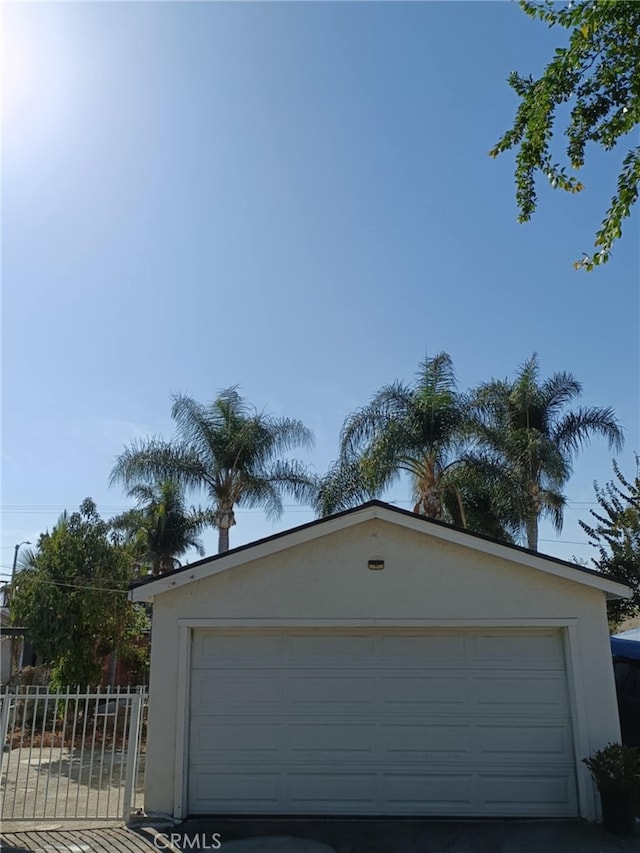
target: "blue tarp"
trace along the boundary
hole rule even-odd
[[[611,637],[610,640],[612,653],[614,657],[630,659],[631,660],[640,660],[640,642],[636,640],[617,637]]]

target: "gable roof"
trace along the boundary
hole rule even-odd
[[[458,545],[576,582],[605,592],[608,598],[631,598],[631,589],[622,581],[608,577],[594,570],[548,555],[544,555],[520,546],[509,544],[493,538],[422,516],[377,500],[372,500],[358,507],[315,520],[198,561],[159,576],[151,576],[131,585],[129,595],[131,601],[148,601],[157,595],[190,583],[318,538],[375,519],[379,519],[401,527],[427,534],[437,539]]]

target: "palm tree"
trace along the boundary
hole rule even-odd
[[[378,496],[381,490],[376,487],[375,483],[368,483],[361,459],[357,458],[349,459],[340,459],[331,463],[325,475],[319,479],[318,487],[313,504],[318,516],[322,517],[354,507]]]
[[[178,558],[191,549],[195,549],[200,556],[204,556],[204,549],[198,536],[210,522],[209,514],[199,509],[186,510],[182,487],[176,481],[166,480],[150,486],[138,485],[128,490],[128,496],[136,499],[139,506],[112,519],[111,524],[115,531],[124,531],[126,540],[130,541],[144,563],[150,563],[153,575],[164,574],[180,565]]]
[[[508,527],[495,514],[488,489],[490,466],[478,467],[469,449],[473,427],[473,414],[464,395],[458,392],[451,357],[442,352],[420,364],[415,384],[409,386],[397,381],[381,388],[367,405],[351,414],[346,420],[341,433],[340,458],[320,482],[316,506],[321,515],[343,509],[379,495],[405,472],[411,479],[415,512],[434,519],[444,519],[460,526],[510,539]]]
[[[312,502],[316,489],[315,480],[300,461],[283,458],[284,454],[299,446],[310,447],[313,442],[312,434],[300,421],[276,417],[254,409],[239,394],[235,386],[221,392],[213,402],[206,406],[185,395],[173,396],[172,416],[176,423],[176,435],[170,443],[157,438],[150,438],[134,443],[117,458],[110,477],[110,483],[122,482],[129,488],[135,485],[148,485],[163,479],[174,480],[185,488],[204,489],[211,503],[209,520],[219,531],[219,553],[229,549],[229,528],[235,525],[235,507],[263,507],[270,518],[279,517],[283,509],[282,496],[287,495],[300,502]]]
[[[620,450],[624,437],[612,408],[586,407],[565,411],[569,403],[581,394],[582,386],[570,372],[558,372],[542,382],[536,353],[519,368],[514,380],[493,380],[477,389],[474,400],[479,416],[477,430],[485,449],[487,460],[502,472],[498,485],[498,498],[517,519],[521,531],[525,534],[528,548],[537,551],[539,519],[548,516],[559,532],[562,528],[565,499],[562,491],[570,476],[574,457],[596,434],[606,439],[610,449]]]

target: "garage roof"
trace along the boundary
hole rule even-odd
[[[630,598],[631,589],[622,582],[603,575],[598,572],[567,561],[504,542],[407,511],[378,500],[372,500],[358,507],[313,521],[190,564],[160,576],[151,576],[130,586],[129,598],[133,601],[148,601],[158,595],[192,582],[341,530],[375,519],[417,531],[447,542],[468,548],[598,589],[606,593],[607,598]]]

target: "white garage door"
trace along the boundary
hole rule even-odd
[[[363,630],[250,630],[194,630],[192,655],[188,800],[191,814],[512,815],[568,816],[578,814],[567,681],[561,635],[556,631]]]

